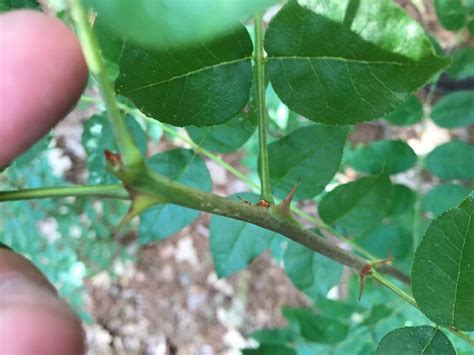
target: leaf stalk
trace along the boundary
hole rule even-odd
[[[267,117],[265,105],[265,58],[263,44],[264,33],[263,28],[263,13],[261,12],[254,17],[255,27],[255,60],[254,71],[256,82],[256,107],[258,131],[259,149],[259,172],[261,183],[261,200],[264,200],[272,204],[274,204],[271,187],[269,172],[269,161],[267,143]]]
[[[143,165],[144,159],[141,153],[136,146],[126,127],[123,117],[116,103],[115,93],[108,78],[107,73],[97,40],[91,29],[86,10],[80,0],[69,0],[69,6],[72,17],[74,21],[78,36],[80,40],[83,52],[90,71],[97,83],[106,108],[108,117],[111,124],[113,134],[120,152],[124,166],[128,169],[139,173]]]

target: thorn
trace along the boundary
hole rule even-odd
[[[300,180],[301,179],[298,179],[292,189],[282,202],[276,206],[275,207],[274,211],[281,217],[289,221],[294,224],[298,224],[297,220],[292,216],[291,209],[291,203],[293,199]]]
[[[119,224],[118,228],[120,228],[124,225],[130,222],[133,218],[137,216],[150,207],[159,204],[163,204],[167,202],[163,199],[155,196],[150,196],[142,193],[138,193],[129,189],[130,195],[132,198],[132,203],[127,213]]]
[[[291,203],[293,199],[298,186],[300,181],[299,177],[298,179],[289,193],[285,198],[278,206],[281,211],[285,211],[288,213],[290,213],[290,209]]]
[[[359,274],[360,278],[360,283],[358,301],[362,300],[361,299],[362,295],[365,285],[365,281],[367,277],[367,276],[371,275],[372,271],[372,265],[370,264],[366,264],[361,270]]]

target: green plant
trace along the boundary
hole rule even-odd
[[[259,349],[247,349],[243,353],[372,353],[383,334],[410,321],[413,326],[392,331],[383,337],[376,351],[381,354],[408,349],[420,354],[429,349],[435,355],[455,352],[446,334],[451,333],[460,352],[474,344],[469,332],[474,330],[474,226],[474,195],[469,193],[474,175],[472,145],[455,139],[434,149],[424,160],[403,141],[387,140],[353,148],[346,144],[347,133],[358,123],[383,117],[395,125],[408,125],[430,117],[432,91],[423,104],[412,94],[449,65],[449,60],[436,54],[423,28],[389,0],[332,1],[288,0],[264,29],[262,10],[272,1],[217,1],[220,18],[210,21],[206,15],[209,1],[197,1],[190,31],[182,24],[181,1],[135,1],[130,9],[124,1],[86,1],[97,14],[93,28],[89,22],[88,10],[80,0],[71,0],[69,8],[91,72],[101,92],[102,100],[88,97],[84,100],[103,104],[106,111],[89,119],[84,128],[83,143],[88,154],[89,182],[96,185],[40,188],[5,190],[30,184],[17,179],[32,176],[21,169],[29,159],[23,157],[5,171],[0,201],[73,196],[79,200],[63,205],[79,214],[84,211],[92,221],[95,213],[85,196],[132,201],[127,214],[123,204],[103,204],[101,223],[94,223],[94,237],[77,236],[77,242],[64,240],[73,251],[67,265],[82,259],[81,248],[93,249],[102,244],[110,257],[122,251],[106,227],[119,225],[117,214],[125,212],[118,233],[136,216],[140,216],[139,241],[144,244],[163,239],[195,221],[200,211],[213,213],[210,224],[210,247],[218,276],[225,277],[246,267],[254,258],[270,247],[295,285],[314,301],[313,309],[283,308],[283,314],[289,323],[287,328],[261,330],[252,335],[260,344]],[[439,126],[452,128],[472,124],[471,92],[461,92],[445,97],[433,106],[432,118]],[[212,181],[200,154],[221,164],[261,193],[222,197],[211,194]],[[237,151],[247,140],[257,126],[259,184],[224,163],[214,152]],[[415,166],[420,181],[422,167],[434,176],[459,183],[438,187],[424,196],[404,185],[391,183],[393,176]],[[193,149],[177,149],[145,158],[147,135],[143,127],[155,127],[190,144]],[[328,291],[339,283],[343,264],[357,273],[346,285],[354,297],[344,302],[327,300]],[[271,84],[277,104],[287,107],[287,123],[269,119],[266,86]],[[456,66],[447,73],[463,76],[473,68],[468,56],[455,54]],[[317,200],[320,219],[290,205],[293,201]],[[238,17],[254,14],[254,40],[232,14],[239,3]],[[16,246],[12,228],[24,228],[26,222],[8,218],[16,227],[5,226],[6,242],[19,251],[27,247]],[[356,180],[342,183],[335,173],[349,166],[361,174]],[[41,210],[48,215],[58,214],[65,228],[74,223],[52,209],[48,199]],[[43,140],[28,154],[35,155],[47,145]],[[187,127],[190,139],[170,126]],[[62,180],[42,180],[39,185],[62,184]],[[306,229],[299,217],[315,224],[313,229]],[[41,177],[44,161],[40,157],[36,174]],[[443,13],[443,1],[435,1],[439,15]],[[472,17],[472,8],[467,6],[463,19]],[[137,17],[125,22],[129,11],[136,11]],[[440,16],[447,29],[456,29]],[[157,11],[167,3],[167,12]],[[338,185],[330,192],[327,184]],[[412,311],[417,308],[427,317]]]

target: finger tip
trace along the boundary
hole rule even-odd
[[[45,277],[26,259],[10,251],[0,250],[0,354],[70,354],[84,354],[84,335],[81,324],[75,315],[65,302],[58,298],[55,291]]]

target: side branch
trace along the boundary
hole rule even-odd
[[[43,198],[55,198],[75,196],[77,197],[82,196],[92,197],[111,198],[128,200],[130,198],[128,193],[121,184],[115,184],[113,185],[76,186],[57,187],[47,188],[30,189],[7,191],[0,191],[0,202],[11,201],[25,200]]]

